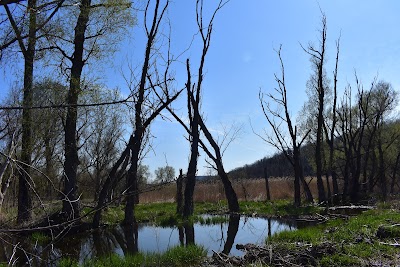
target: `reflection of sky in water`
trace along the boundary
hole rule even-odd
[[[148,226],[141,226],[138,231],[138,248],[140,252],[163,252],[169,248],[179,245],[179,234],[177,228]],[[243,253],[236,249],[236,244],[245,244],[249,243],[258,244],[264,244],[268,234],[268,220],[264,218],[247,218],[241,217],[239,224],[239,228],[230,254],[239,256]],[[195,240],[195,244],[204,246],[208,251],[209,255],[211,255],[213,250],[219,252],[223,250],[226,239],[227,239],[228,223],[221,223],[223,224],[209,225],[194,224]],[[285,230],[294,229],[294,227],[279,221],[271,219],[271,235],[272,234]],[[122,250],[117,246],[114,252],[123,255]]]
[[[135,246],[130,246],[135,242],[127,241],[127,234],[125,230],[130,229],[130,235],[134,238],[133,228],[122,228],[120,225],[112,228],[101,229],[64,238],[49,248],[45,249],[39,245],[26,242],[24,246],[25,251],[33,251],[34,258],[38,256],[43,260],[31,262],[33,266],[42,266],[45,261],[47,266],[57,266],[57,260],[61,257],[66,257],[77,260],[82,264],[87,259],[109,255],[111,253],[116,253],[122,256],[129,251],[136,250]],[[290,230],[295,228],[286,223],[272,219],[258,218],[249,218],[241,217],[239,223],[238,230],[230,254],[240,256],[244,253],[240,251],[236,250],[236,244],[245,244],[250,243],[263,245],[268,235],[269,224],[270,222],[270,230],[272,235],[283,230]],[[159,227],[142,224],[138,226],[138,241],[137,248],[139,252],[163,252],[170,248],[180,244],[179,237],[179,232],[177,227]],[[228,226],[228,222],[214,225],[205,225],[195,224],[193,227],[195,244],[200,245],[207,249],[209,255],[212,255],[213,251],[219,252],[223,251],[227,238]],[[13,247],[9,245],[21,242],[21,240],[16,239],[7,243],[3,243],[3,253],[0,253],[0,261],[6,261],[10,260],[8,255],[12,254]],[[19,256],[23,265],[26,253]]]

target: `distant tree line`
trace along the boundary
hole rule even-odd
[[[277,153],[270,157],[265,157],[251,164],[236,168],[230,171],[229,174],[232,179],[245,179],[264,178],[264,168],[267,168],[269,177],[281,178],[284,177],[293,177],[293,170],[290,164],[282,153]],[[307,158],[304,156],[302,156],[303,167],[305,176],[312,176],[316,174],[312,167]],[[307,149],[306,146],[301,149]],[[304,155],[305,153],[301,153]]]

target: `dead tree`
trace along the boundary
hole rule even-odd
[[[285,79],[285,74],[283,61],[281,55],[281,47],[276,51],[279,58],[281,66],[281,77],[278,77],[275,73],[275,80],[278,84],[278,87],[274,89],[278,96],[276,96],[270,93],[266,95],[269,101],[265,100],[265,96],[260,90],[259,95],[260,103],[264,114],[272,130],[273,134],[267,134],[267,138],[259,135],[263,140],[272,145],[282,152],[289,161],[293,168],[294,172],[294,204],[299,207],[301,203],[300,184],[302,183],[308,201],[312,201],[312,195],[303,175],[303,169],[301,159],[301,145],[307,137],[311,130],[309,130],[303,135],[299,142],[297,127],[293,124],[289,114],[287,94]],[[287,127],[287,131],[285,131],[281,128],[282,123]],[[277,105],[277,110],[274,110],[270,103]],[[289,134],[289,142],[284,134],[286,132]],[[283,114],[279,111],[283,109]]]
[[[200,100],[203,77],[203,72],[206,56],[210,46],[214,20],[217,13],[228,1],[224,1],[220,0],[209,21],[208,25],[204,25],[203,16],[203,0],[197,0],[196,5],[196,19],[203,46],[202,47],[202,53],[200,59],[200,64],[198,68],[197,83],[192,84],[191,79],[191,75],[189,59],[187,61],[187,69],[188,79],[186,84],[187,94],[187,102],[189,123],[189,127],[176,115],[172,109],[168,109],[177,120],[185,129],[189,135],[189,139],[191,144],[191,152],[187,175],[184,197],[184,203],[183,216],[187,217],[193,214],[194,207],[193,202],[193,197],[196,180],[196,176],[198,151],[200,145],[207,155],[213,162],[216,170],[224,185],[226,197],[228,201],[229,211],[234,212],[239,211],[239,206],[236,194],[225,170],[223,166],[221,148],[212,135],[205,124],[200,113]],[[200,129],[211,146],[210,150],[200,138]]]
[[[107,204],[107,200],[111,190],[116,184],[121,175],[129,165],[126,175],[126,181],[125,192],[126,198],[125,215],[123,223],[127,225],[131,225],[135,223],[134,209],[136,197],[138,193],[138,170],[140,157],[144,147],[146,138],[150,125],[161,112],[176,99],[183,90],[176,91],[172,92],[168,87],[168,83],[171,79],[169,76],[169,70],[172,60],[168,51],[167,65],[161,79],[158,75],[157,65],[155,53],[154,48],[161,24],[168,8],[169,0],[162,4],[160,0],[153,1],[148,0],[146,6],[144,14],[147,39],[143,63],[138,84],[132,85],[131,90],[134,103],[134,130],[126,147],[121,156],[113,167],[103,185],[96,208],[97,210],[93,220],[93,226],[98,228],[101,217],[101,211]],[[152,2],[154,6],[153,10],[149,10]],[[148,17],[152,11],[152,17]]]
[[[316,172],[318,193],[318,200],[320,204],[326,201],[326,198],[324,186],[322,178],[322,173],[323,169],[322,164],[323,134],[324,112],[325,96],[327,88],[326,89],[324,70],[326,43],[327,33],[326,18],[324,14],[322,14],[322,24],[320,44],[320,48],[315,48],[315,45],[310,44],[307,49],[303,48],[303,50],[311,56],[311,60],[312,64],[315,69],[315,73],[311,79],[311,83],[312,89],[315,93],[317,97],[317,126],[316,130],[315,151]]]
[[[184,204],[183,215],[187,217],[193,214],[194,209],[193,198],[194,190],[196,182],[196,177],[199,141],[200,137],[199,125],[200,121],[200,115],[199,106],[201,102],[201,91],[203,79],[203,72],[206,56],[210,46],[214,20],[217,13],[227,2],[220,0],[217,7],[214,11],[208,24],[205,27],[203,20],[203,0],[197,0],[196,5],[196,19],[202,42],[202,53],[200,59],[200,64],[198,68],[197,79],[197,83],[192,85],[191,78],[189,59],[187,61],[187,71],[188,79],[186,85],[188,99],[187,103],[188,109],[188,116],[190,124],[190,131],[189,136],[191,144],[191,150],[190,159],[188,167],[187,177],[184,198]]]
[[[204,143],[200,143],[203,149],[206,153],[208,157],[212,160],[215,166],[214,167],[218,174],[223,184],[226,198],[228,202],[228,207],[230,212],[234,213],[239,211],[240,207],[239,206],[238,199],[231,182],[224,168],[222,157],[223,153],[221,150],[222,144],[220,145],[217,143],[205,124],[201,116],[200,117],[199,124],[202,132],[210,145],[214,153],[204,145]],[[198,108],[198,106],[194,108]]]
[[[186,177],[183,176],[182,169],[179,170],[180,173],[176,181],[177,188],[176,197],[176,201],[177,207],[176,214],[180,214],[179,215],[183,213],[183,202],[184,198],[183,193],[183,189],[185,188],[186,180],[185,182]]]
[[[269,201],[271,200],[270,189],[269,182],[269,178],[268,171],[267,167],[264,167],[264,175],[266,190],[266,200]]]
[[[337,204],[339,200],[339,189],[336,171],[334,169],[334,165],[335,137],[337,118],[337,78],[339,57],[340,47],[340,36],[336,42],[336,54],[335,69],[333,75],[334,79],[333,84],[333,99],[331,117],[331,125],[327,126],[326,120],[324,124],[323,123],[326,141],[329,147],[329,155],[327,172],[327,176],[326,178],[328,182],[328,192],[330,192],[329,181],[330,177],[332,178],[333,198],[334,199],[330,199],[329,193],[328,196],[328,200],[330,201],[332,200],[334,204]]]

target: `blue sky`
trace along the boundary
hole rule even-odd
[[[307,81],[311,72],[309,58],[300,47],[300,43],[306,46],[310,42],[318,43],[318,33],[321,23],[321,10],[326,13],[328,34],[328,51],[327,74],[331,75],[335,58],[335,41],[341,33],[341,52],[339,66],[339,89],[341,93],[347,83],[354,83],[354,70],[367,87],[375,76],[390,82],[397,91],[400,87],[400,35],[398,29],[400,25],[400,2],[396,0],[387,1],[365,0],[350,1],[346,0],[325,1],[305,0],[300,1],[290,0],[275,1],[255,0],[242,1],[232,0],[217,14],[210,50],[206,60],[202,110],[208,124],[216,138],[223,128],[233,124],[241,126],[241,133],[224,153],[224,160],[226,171],[247,164],[274,153],[274,149],[265,143],[251,131],[250,120],[256,132],[262,133],[264,128],[268,131],[267,123],[262,114],[258,98],[258,91],[271,92],[276,85],[273,74],[280,72],[278,59],[274,50],[282,43],[282,54],[285,65],[289,104],[291,113],[295,119],[307,96],[305,90]],[[154,149],[144,161],[153,170],[166,165],[166,161],[177,170],[182,167],[185,172],[189,155],[189,144],[184,137],[185,133],[177,123],[158,120],[152,126]],[[139,66],[144,44],[140,24],[120,46],[119,50],[103,70],[99,72],[103,83],[110,87],[117,87],[126,92],[126,86],[121,73],[127,73],[127,63]],[[188,47],[196,30],[194,0],[176,1],[171,2],[169,12],[172,28],[172,44],[176,55]],[[193,74],[197,66],[199,55],[199,39],[195,38],[190,50],[181,57],[182,62],[188,57],[191,58]],[[19,76],[5,71],[0,71],[0,96],[4,96],[12,81]],[[185,82],[184,64],[176,63],[176,87],[182,87]],[[199,174],[207,173],[202,151],[199,163]],[[181,111],[181,115],[185,115],[184,97],[173,106]],[[206,9],[210,15],[214,1],[206,1]],[[6,68],[8,64],[1,64],[1,68]]]

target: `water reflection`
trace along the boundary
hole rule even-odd
[[[229,223],[227,233],[227,238],[222,252],[226,254],[229,254],[233,246],[235,238],[237,234],[239,227],[240,216],[234,215],[230,215],[229,219]]]
[[[28,260],[32,266],[55,266],[60,257],[67,257],[77,260],[81,263],[90,258],[106,256],[112,253],[116,253],[122,256],[139,252],[164,252],[169,248],[179,245],[186,246],[193,243],[206,247],[210,256],[214,251],[239,256],[243,253],[237,250],[235,245],[248,243],[263,244],[267,237],[284,230],[291,230],[296,228],[295,222],[280,221],[273,219],[241,217],[233,215],[227,217],[228,222],[211,225],[188,224],[178,227],[162,227],[146,224],[142,224],[126,227],[119,226],[103,229],[98,229],[93,231],[66,237],[51,245],[42,246],[32,241],[30,237],[3,236],[1,240],[0,259],[3,262],[17,259],[20,266],[26,265]],[[14,249],[16,243],[20,249]]]
[[[194,225],[187,222],[182,226],[178,226],[179,241],[181,246],[187,246],[193,244],[195,244],[194,231]]]

